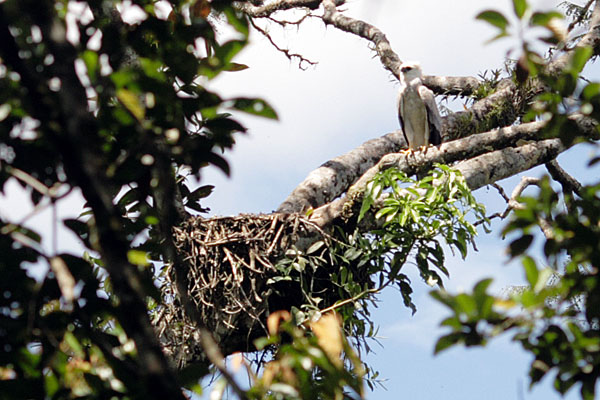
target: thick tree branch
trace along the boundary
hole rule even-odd
[[[497,127],[501,127],[511,125],[523,112],[527,100],[533,97],[532,95],[526,96],[519,89],[510,79],[503,79],[498,85],[494,93],[474,103],[469,110],[457,112],[444,117],[444,126],[445,140],[455,139],[486,131]]]
[[[321,207],[317,208],[311,216],[311,220],[322,227],[326,227],[342,215],[348,201],[354,202],[361,201],[363,192],[368,182],[380,171],[388,168],[395,167],[408,174],[414,174],[428,168],[434,163],[443,163],[447,164],[461,160],[466,160],[454,166],[459,169],[464,168],[469,171],[470,180],[469,186],[474,190],[482,186],[493,183],[508,176],[503,172],[507,169],[514,174],[524,171],[538,164],[543,159],[542,163],[549,161],[553,158],[544,159],[551,154],[556,155],[566,149],[563,145],[549,144],[560,139],[545,140],[540,154],[536,154],[534,144],[526,144],[517,148],[511,147],[525,141],[540,139],[540,131],[544,128],[545,122],[533,122],[525,124],[513,126],[481,134],[442,144],[439,148],[429,148],[426,152],[420,151],[408,155],[400,153],[390,154],[383,157],[379,163],[365,172],[349,190],[347,195]],[[598,138],[598,134],[594,124],[587,118],[578,115],[571,117],[580,129],[581,134],[589,137]],[[532,157],[532,162],[523,161],[517,155]],[[477,165],[480,171],[468,169],[473,165]],[[479,165],[483,161],[492,163],[488,166]]]
[[[481,81],[474,77],[458,77],[436,76],[424,76],[422,80],[424,85],[430,89],[435,93],[439,95],[471,96],[476,91],[480,85]]]
[[[398,151],[407,146],[400,130],[375,139],[369,140],[353,150],[343,155],[326,162],[319,168],[311,172],[308,176],[286,199],[278,208],[276,212],[288,213],[303,212],[310,208],[316,208],[329,202],[339,196],[359,177],[382,158],[386,154]]]
[[[244,1],[237,1],[233,3],[234,7],[242,11],[252,17],[261,18],[268,17],[275,12],[297,8],[307,8],[313,10],[317,9],[321,4],[321,0],[276,0],[278,1],[269,2],[268,4],[254,5]]]
[[[470,188],[474,190],[525,171],[553,159],[567,148],[557,139],[547,139],[542,141],[528,144],[517,148],[507,148],[482,155],[471,160],[463,161],[455,166],[465,177]]]

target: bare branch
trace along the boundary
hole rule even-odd
[[[268,32],[256,24],[254,20],[250,18],[251,25],[260,33],[268,39],[272,46],[276,48],[280,52],[284,54],[292,62],[295,58],[298,59],[298,65],[301,70],[305,70],[308,68],[302,64],[316,65],[317,63],[306,58],[300,54],[296,53],[292,53],[289,49],[285,49],[279,46],[274,40]]]
[[[503,219],[507,217],[512,210],[525,209],[527,207],[518,201],[517,198],[521,196],[524,190],[531,185],[539,186],[542,179],[533,177],[522,177],[520,182],[514,189],[510,197],[507,201],[508,205],[504,212],[495,214],[489,217],[490,218],[499,217],[497,218]],[[552,239],[554,235],[550,222],[546,219],[539,217],[538,219],[538,223],[542,232],[547,239]]]
[[[580,182],[579,182],[564,170],[560,166],[556,160],[553,160],[546,164],[546,167],[552,178],[560,183],[563,189],[563,193],[571,193],[573,192],[580,196],[581,196],[582,186]]]
[[[504,200],[508,203],[509,199],[504,190],[499,184],[495,183],[494,182],[491,186],[495,188],[499,193]]]

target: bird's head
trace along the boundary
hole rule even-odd
[[[422,72],[421,67],[419,63],[415,61],[408,61],[403,63],[402,63],[400,67],[401,75],[402,80],[406,83],[408,83],[417,78],[422,78]]]

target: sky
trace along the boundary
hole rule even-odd
[[[328,160],[346,152],[366,141],[397,129],[396,97],[399,84],[381,65],[365,40],[323,25],[320,20],[310,19],[298,27],[284,29],[271,25],[267,26],[278,44],[317,62],[316,66],[301,70],[255,31],[251,35],[251,43],[235,61],[250,66],[244,71],[224,74],[205,85],[223,96],[256,96],[266,99],[279,112],[279,122],[242,115],[238,117],[249,129],[248,134],[239,136],[234,150],[224,154],[233,170],[230,178],[210,167],[203,172],[201,184],[215,184],[215,190],[203,205],[211,208],[211,215],[234,215],[240,213],[268,213],[274,210],[309,172]],[[481,349],[454,348],[434,357],[433,350],[437,338],[445,332],[437,325],[449,313],[429,296],[430,288],[415,275],[413,280],[418,311],[414,316],[403,306],[400,294],[392,289],[381,293],[379,307],[373,313],[374,321],[380,325],[379,340],[382,346],[374,345],[375,353],[366,357],[370,367],[379,371],[387,389],[379,388],[367,395],[367,399],[528,399],[535,400],[560,398],[547,379],[530,391],[527,376],[530,356],[504,337]],[[511,16],[510,0],[420,0],[349,0],[346,14],[371,22],[384,32],[401,59],[420,61],[425,74],[475,76],[484,71],[502,67],[506,56],[514,55],[519,42],[512,38],[485,44],[496,32],[488,25],[474,18],[483,9],[499,9]],[[448,253],[448,266],[451,276],[445,287],[452,292],[471,289],[479,279],[494,277],[493,291],[500,293],[508,287],[524,283],[519,261],[508,262],[505,250],[508,243],[497,234],[504,222],[494,222],[494,232],[488,235],[482,233],[477,242],[478,252],[471,252],[465,261]],[[0,216],[21,222],[32,210],[27,197],[15,183],[8,183],[5,196],[0,196]],[[586,183],[599,174],[586,168],[585,162],[593,150],[588,146],[578,146],[559,158],[562,166]],[[80,247],[74,237],[62,230],[56,242],[45,240],[43,245],[52,251],[77,252]],[[504,209],[504,203],[494,190],[483,188],[474,193],[491,213]],[[81,197],[75,194],[59,204],[58,218],[75,217],[81,212]],[[27,218],[27,225],[37,228],[53,226],[53,216],[47,207]],[[558,1],[530,1],[532,8],[546,10],[556,6]],[[501,182],[509,194],[520,178],[515,177]],[[591,79],[600,79],[597,68],[591,67],[587,75]],[[526,174],[538,177],[545,170],[538,168]],[[577,390],[572,390],[566,399],[578,398]],[[461,108],[456,101],[450,107]]]

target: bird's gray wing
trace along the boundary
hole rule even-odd
[[[436,146],[442,143],[442,139],[441,135],[442,133],[442,122],[441,118],[433,92],[422,84],[419,88],[419,94],[425,104],[427,112],[429,127],[429,144]]]
[[[402,131],[407,147],[411,147],[410,146],[406,132],[403,115],[404,115],[404,95],[406,88],[407,87],[401,86],[400,91],[399,89],[398,104],[398,117],[399,121]]]

